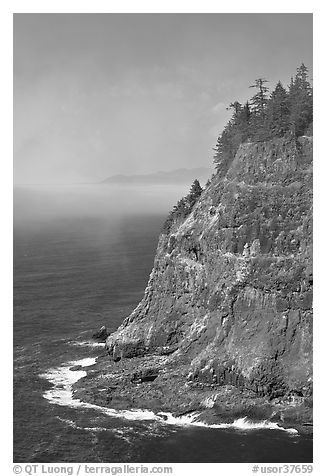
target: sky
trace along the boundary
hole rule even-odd
[[[246,101],[254,92],[248,87],[259,77],[267,78],[272,89],[280,79],[286,87],[300,64],[304,62],[312,75],[312,14],[223,14],[219,13],[197,14],[126,14],[19,14],[14,15],[14,183],[19,184],[48,184],[93,183],[115,174],[140,174],[186,167],[212,167],[213,148],[230,115],[226,108],[233,100]]]

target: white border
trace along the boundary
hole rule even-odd
[[[322,2],[306,1],[281,1],[277,0],[272,2],[250,1],[221,2],[206,0],[187,2],[179,0],[157,1],[153,0],[125,1],[93,0],[42,0],[3,1],[0,6],[1,56],[1,133],[1,200],[1,251],[2,329],[2,390],[1,394],[2,426],[2,449],[9,467],[2,474],[12,474],[12,401],[11,394],[12,368],[10,364],[12,352],[11,337],[12,331],[12,161],[12,13],[24,13],[99,13],[103,12],[114,13],[122,12],[137,13],[255,13],[314,13],[314,114],[315,118],[314,161],[314,216],[315,220],[314,231],[314,257],[316,286],[314,296],[315,318],[314,334],[315,346],[314,352],[315,368],[315,408],[314,467],[314,474],[323,474],[326,469],[323,444],[324,410],[324,394],[323,389],[325,356],[322,351],[325,337],[325,319],[322,310],[325,305],[323,297],[324,291],[325,258],[324,229],[325,215],[324,211],[325,167],[326,156],[323,135],[325,135],[325,110],[323,97],[326,93],[324,69],[325,43],[324,32],[326,28],[325,8]],[[215,474],[219,470],[221,475],[236,474],[251,474],[252,464],[213,464],[197,465],[179,464],[175,466],[174,474],[187,474],[195,468],[196,472],[202,468],[206,474]]]

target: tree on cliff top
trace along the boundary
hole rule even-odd
[[[267,87],[263,85],[269,81],[263,78],[259,78],[255,80],[255,84],[254,84],[248,87],[253,88],[259,89],[258,90],[258,91],[251,99],[250,103],[252,107],[252,111],[256,114],[259,115],[263,115],[265,111],[268,101],[268,87]]]
[[[232,116],[217,141],[217,144],[215,150],[216,154],[214,158],[214,161],[217,167],[227,169],[230,161],[232,160],[240,144],[248,138],[250,133],[250,125],[251,113],[248,101],[244,106],[236,100],[226,109],[233,110]]]
[[[254,141],[258,141],[267,140],[268,132],[266,125],[267,112],[268,102],[268,94],[269,88],[264,84],[268,82],[265,78],[258,78],[253,85],[249,86],[249,88],[255,88],[259,91],[252,97],[250,101],[251,111],[252,115],[250,125],[250,136]]]
[[[313,119],[313,95],[312,88],[308,80],[308,70],[303,63],[297,70],[295,78],[291,82],[289,89],[290,116],[291,132],[297,137],[298,137],[304,134],[311,124]]]
[[[267,128],[271,137],[280,137],[284,136],[287,131],[289,131],[290,125],[290,109],[289,96],[287,92],[280,81],[279,81],[271,95],[268,107],[267,116]]]
[[[234,101],[227,109],[233,109],[233,115],[218,138],[215,149],[214,163],[222,177],[227,171],[241,143],[248,141],[260,142],[283,136],[290,133],[296,138],[312,131],[313,109],[312,88],[308,80],[308,70],[303,63],[298,70],[287,91],[279,80],[273,92],[268,96],[267,80],[263,78],[256,79],[254,84],[248,87],[257,89],[256,94],[243,106],[238,101]]]

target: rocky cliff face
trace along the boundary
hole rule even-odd
[[[293,394],[303,397],[311,394],[312,384],[312,138],[302,137],[297,141],[290,139],[279,139],[264,143],[247,143],[242,145],[226,171],[216,173],[186,219],[173,221],[170,231],[160,236],[153,269],[142,301],[115,333],[107,338],[106,348],[115,361],[126,358],[140,357],[150,355],[158,359],[164,358],[165,365],[181,365],[186,369],[187,381],[214,387],[231,386],[254,392],[258,396],[276,397]]]

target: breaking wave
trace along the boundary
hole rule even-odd
[[[249,430],[268,429],[285,431],[292,434],[296,434],[299,432],[293,428],[284,428],[280,426],[276,423],[271,422],[267,420],[257,421],[252,421],[245,417],[234,420],[234,422],[230,423],[208,424],[200,420],[200,415],[197,411],[180,417],[175,417],[169,413],[162,412],[157,415],[162,415],[168,425],[169,424],[180,425],[185,426],[189,425],[209,428],[224,429],[229,428],[233,428],[246,431]]]
[[[70,370],[74,366],[79,366],[83,368],[87,368],[95,364],[97,358],[93,358],[85,358],[80,360],[68,362],[62,366],[51,369],[45,373],[40,375],[40,377],[46,379],[53,384],[53,388],[45,391],[43,395],[50,403],[75,408],[81,408],[97,410],[106,415],[112,417],[136,421],[142,421],[146,420],[159,422],[167,425],[204,427],[214,429],[235,429],[245,431],[264,429],[284,431],[291,434],[298,434],[297,430],[293,428],[284,428],[275,423],[266,420],[254,422],[245,417],[237,419],[230,423],[208,424],[200,420],[200,415],[197,411],[178,417],[174,416],[170,413],[166,412],[155,413],[149,410],[136,409],[126,410],[118,410],[97,405],[85,402],[73,397],[72,385],[87,375],[86,370]]]
[[[100,347],[103,348],[105,347],[105,343],[90,341],[69,341],[68,344],[71,345],[81,347],[87,347],[96,348]]]
[[[162,420],[158,417],[151,411],[145,410],[116,410],[85,402],[73,397],[72,386],[75,383],[81,378],[85,377],[87,373],[85,370],[71,370],[71,368],[79,366],[83,368],[87,368],[95,364],[96,358],[87,358],[69,362],[62,366],[51,369],[45,373],[41,374],[40,377],[48,380],[54,387],[44,392],[43,397],[53,404],[75,408],[95,409],[109,416],[131,420]]]

